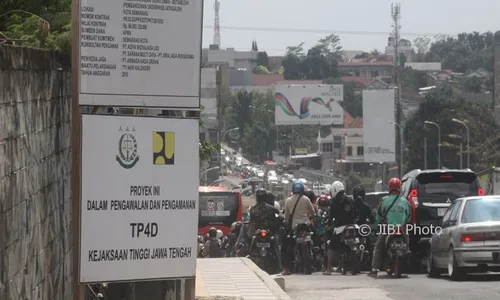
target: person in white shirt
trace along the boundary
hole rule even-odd
[[[292,195],[285,202],[284,208],[285,214],[284,218],[285,228],[290,233],[298,224],[310,223],[310,218],[314,213],[314,209],[310,199],[304,195],[306,189],[301,181],[295,181],[292,187]],[[293,249],[295,240],[292,238],[284,241],[285,252],[283,256],[283,275],[289,275],[293,264]]]

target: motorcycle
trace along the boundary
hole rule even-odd
[[[313,246],[312,239],[313,232],[310,232],[310,228],[309,224],[306,223],[297,225],[293,237],[296,243],[294,251],[295,255],[295,271],[303,271],[304,273],[309,275],[312,274],[313,269],[312,265],[313,255],[312,250]]]
[[[357,275],[360,271],[360,269],[362,262],[366,261],[366,256],[368,255],[368,251],[366,249],[366,238],[359,235],[359,226],[355,224],[335,228],[336,234],[339,234],[342,247],[340,258],[339,267],[343,275],[346,275],[348,270],[350,271],[351,275]]]
[[[406,234],[402,226],[400,226],[395,229],[393,233],[388,235],[385,244],[385,256],[384,263],[385,269],[388,275],[393,275],[397,278],[400,278],[402,274],[402,270],[406,263],[407,252],[408,246],[406,243],[405,234]]]
[[[251,248],[251,258],[257,266],[258,266],[269,274],[275,274],[280,272],[278,265],[276,262],[278,258],[275,254],[277,252],[272,248],[275,237],[267,230],[258,229],[252,241]]]

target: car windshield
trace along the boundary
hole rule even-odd
[[[444,173],[438,172],[440,173],[428,173],[420,174],[417,178],[419,183],[418,190],[418,196],[425,199],[426,197],[433,198],[432,202],[447,202],[447,196],[455,198],[466,196],[477,196],[479,187],[477,183],[477,178],[474,173],[460,172],[448,172]],[[440,198],[443,201],[439,201]]]
[[[481,199],[477,199],[469,200],[466,202],[461,222],[464,223],[474,223],[492,221],[500,221],[500,198],[485,198]]]

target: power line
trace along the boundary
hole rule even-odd
[[[328,34],[335,33],[333,34],[356,35],[377,35],[386,36],[390,35],[390,32],[361,31],[345,30],[338,30],[316,29],[304,29],[282,28],[274,28],[254,27],[232,26],[220,26],[220,30],[243,31],[273,32],[300,33],[324,33]],[[417,37],[428,36],[455,35],[459,34],[441,33],[413,33],[409,32],[407,33],[401,33],[401,35],[408,36],[413,36]],[[207,29],[214,29],[214,26],[210,25],[204,25],[203,27]]]

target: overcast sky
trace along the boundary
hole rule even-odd
[[[296,45],[305,41],[306,49],[314,44],[320,38],[333,32],[340,36],[342,45],[345,50],[382,50],[387,43],[388,34],[392,30],[391,7],[392,0],[354,0],[348,1],[322,0],[221,0],[220,12],[221,42],[223,48],[233,47],[239,50],[249,50],[253,39],[258,42],[259,50],[265,50],[271,55],[282,55],[288,45]],[[500,30],[500,0],[401,0],[401,36],[412,41],[419,35],[448,34],[477,31],[482,32]],[[206,47],[213,42],[214,6],[215,0],[205,0],[203,45]],[[224,29],[224,26],[233,27],[244,27],[237,30]],[[284,32],[276,32],[269,29],[284,29]],[[296,32],[297,28],[309,32]]]

